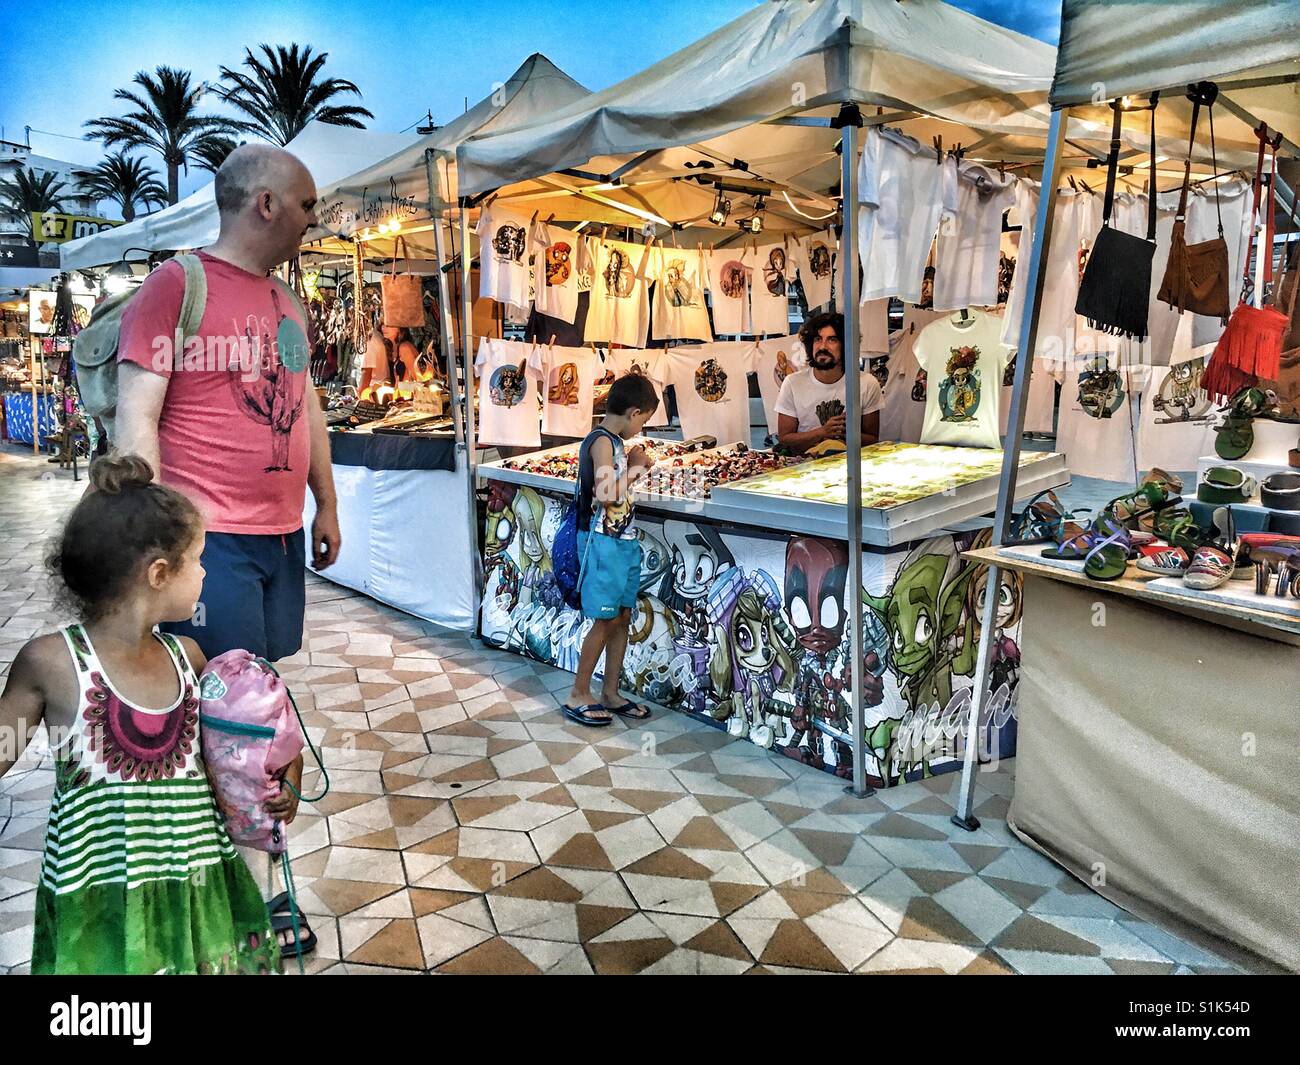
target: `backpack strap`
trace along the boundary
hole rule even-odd
[[[177,326],[178,349],[183,347],[185,340],[198,334],[206,307],[207,293],[206,274],[201,260],[195,254],[182,254],[175,257],[184,272],[185,286]]]

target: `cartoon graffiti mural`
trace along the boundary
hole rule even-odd
[[[817,537],[766,533],[655,515],[642,508],[636,517],[642,557],[639,595],[631,624],[622,685],[640,696],[691,714],[774,752],[846,778],[852,776],[851,651],[847,544]],[[877,788],[959,767],[985,598],[988,593],[987,569],[962,560],[961,553],[988,540],[988,532],[937,536],[864,559],[863,616],[864,737],[868,781]],[[551,568],[550,548],[568,501],[545,492],[493,482],[490,486],[484,541],[485,594],[480,622],[484,640],[572,671],[588,624],[562,603]],[[989,719],[980,723],[979,750],[1004,758],[1015,752],[1015,692],[1019,679],[1020,578],[1008,572],[997,587]]]

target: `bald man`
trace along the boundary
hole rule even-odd
[[[206,518],[207,537],[201,561],[207,573],[193,620],[170,628],[194,638],[208,658],[238,647],[273,661],[295,654],[302,643],[306,546],[302,521],[306,487],[311,487],[317,509],[311,532],[313,567],[323,569],[336,561],[340,538],[328,438],[323,413],[307,372],[310,353],[304,309],[288,288],[268,274],[297,253],[304,234],[316,224],[317,194],[312,176],[294,155],[269,145],[245,145],[234,150],[216,174],[215,193],[221,221],[218,241],[198,254],[206,281],[206,300],[198,336],[187,339],[179,356],[172,349],[186,283],[181,265],[172,260],[154,271],[131,300],[123,317],[120,340],[116,446],[150,460],[160,480],[190,495]]]

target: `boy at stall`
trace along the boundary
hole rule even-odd
[[[603,422],[584,439],[579,449],[578,552],[581,561],[580,588],[582,615],[593,622],[583,643],[573,686],[562,708],[564,716],[584,726],[609,726],[613,713],[630,720],[644,720],[651,715],[647,707],[622,698],[618,689],[640,578],[641,549],[635,526],[631,486],[652,464],[643,446],[625,448],[624,442],[636,436],[657,410],[659,400],[654,386],[644,376],[629,374],[617,379],[610,388]],[[591,682],[602,651],[604,655],[604,678],[599,703],[592,697]]]

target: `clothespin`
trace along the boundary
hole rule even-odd
[[[530,225],[536,223],[540,211],[535,209],[530,220]]]
[[[553,348],[554,345],[557,338],[557,334],[552,334],[548,343],[548,348]]]
[[[1072,190],[1078,192],[1078,187],[1073,176],[1074,175],[1067,175],[1067,180]]]
[[[942,135],[935,135],[932,142],[936,152],[936,163],[941,165],[943,156]]]
[[[484,208],[490,207],[492,203],[496,200],[498,196],[498,192],[493,192],[486,201],[483,205]]]
[[[554,222],[556,216],[553,211],[548,217],[546,221],[548,225]]]
[[[1091,195],[1093,191],[1087,183],[1080,178],[1079,184],[1085,192]]]
[[[604,225],[601,229],[600,238],[602,244],[605,242],[608,231],[608,225]]]
[[[1006,175],[1005,166],[1005,161],[999,160],[997,164],[997,168],[999,173],[1000,178],[1005,179]]]

